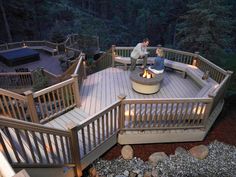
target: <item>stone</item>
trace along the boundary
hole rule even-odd
[[[137,177],[138,174],[132,171],[131,171],[129,175],[129,177]]]
[[[97,177],[98,176],[97,171],[94,167],[91,167],[89,170],[89,176],[92,177]]]
[[[204,145],[198,145],[200,146],[196,146],[190,149],[189,151],[192,156],[200,160],[201,160],[205,159],[208,155],[209,151],[208,147]]]
[[[144,177],[151,177],[152,176],[151,172],[147,171],[145,172],[144,173]]]
[[[148,161],[154,166],[156,166],[159,161],[162,161],[168,158],[168,156],[163,152],[156,152],[152,154],[149,156],[149,157]]]
[[[175,151],[175,155],[187,154],[185,153],[187,153],[186,149],[185,149],[182,147],[177,147]]]
[[[128,160],[132,159],[133,157],[134,152],[133,151],[132,147],[130,145],[126,145],[122,147],[124,148],[121,149],[121,154],[123,158],[123,159]]]
[[[158,177],[158,173],[157,169],[153,169],[151,173],[153,177]]]
[[[129,172],[130,171],[126,170],[122,173],[126,176],[129,176]]]

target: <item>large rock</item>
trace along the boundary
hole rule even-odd
[[[187,154],[185,153],[187,153],[186,149],[185,149],[181,147],[177,147],[175,151],[175,155]]]
[[[89,176],[92,177],[98,177],[98,175],[96,169],[93,167],[89,169]]]
[[[162,161],[168,158],[168,156],[163,152],[158,152],[154,153],[149,156],[149,160],[148,161],[154,166],[156,166],[159,161]]]
[[[132,147],[130,145],[126,145],[122,147],[124,148],[121,149],[121,154],[123,158],[123,159],[128,160],[132,159],[133,157],[134,152],[133,151]]]
[[[209,151],[208,147],[204,145],[198,145],[200,146],[196,146],[190,149],[189,151],[192,156],[196,158],[201,160],[205,159],[208,155]]]
[[[148,171],[146,171],[145,173],[144,171],[144,176],[142,177],[151,177],[152,175],[152,173]]]

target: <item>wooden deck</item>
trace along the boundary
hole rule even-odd
[[[119,68],[108,68],[94,74],[88,76],[84,82],[82,87],[80,91],[81,97],[81,104],[82,102],[81,108],[86,114],[92,115],[96,113],[102,109],[117,101],[117,96],[123,94],[127,96],[126,98],[142,99],[149,98],[182,98],[195,97],[200,90],[200,88],[192,79],[188,78],[184,79],[180,73],[174,72],[165,72],[163,81],[161,84],[161,88],[159,92],[155,94],[148,95],[140,94],[136,92],[132,89],[131,83],[129,77],[131,71],[125,71]]]
[[[60,74],[64,73],[63,72],[62,68],[61,68],[59,60],[58,60],[61,55],[53,56],[45,52],[39,50],[38,52],[40,53],[40,60],[39,60],[24,64],[11,67],[8,66],[1,62],[0,63],[0,72],[15,72],[15,68],[27,68],[32,71],[33,70],[39,67],[41,67],[50,72],[57,75]]]
[[[74,108],[74,109],[68,112],[49,122],[45,124],[46,126],[55,128],[65,130],[67,131],[68,129],[80,124],[80,122],[89,117],[89,115],[84,112],[80,109],[78,108]]]

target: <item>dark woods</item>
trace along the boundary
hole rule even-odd
[[[236,2],[233,0],[16,0],[0,0],[0,27],[0,43],[12,41],[31,40],[48,39],[55,42],[62,42],[67,33],[76,33],[99,36],[100,40],[100,44],[103,50],[109,48],[112,44],[129,46],[134,45],[144,37],[148,37],[151,41],[152,46],[160,44],[168,47],[182,49],[190,51],[199,51],[208,57],[212,58],[220,53],[229,52],[234,50],[236,45],[234,36],[236,36],[235,22],[236,12]]]

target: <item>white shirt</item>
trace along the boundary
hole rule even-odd
[[[131,53],[131,57],[135,59],[137,59],[144,56],[147,52],[147,47],[143,47],[142,43],[138,43],[135,47]]]

